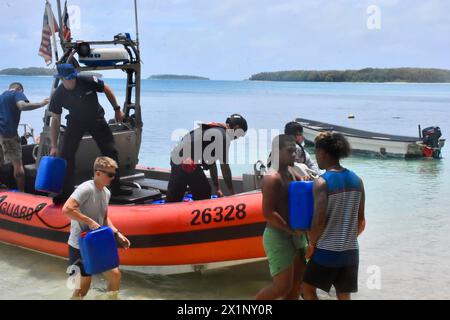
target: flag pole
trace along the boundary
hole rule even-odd
[[[59,32],[58,32],[61,44],[61,46],[64,52],[64,42],[65,42],[63,38],[62,29],[62,16],[61,5],[60,0],[57,0],[57,6],[58,16],[59,28]]]
[[[49,4],[48,0],[46,2],[46,6],[47,16],[49,20],[49,23],[51,31],[54,44],[55,62],[59,60],[59,57],[57,48],[57,44],[55,34],[55,26],[52,12],[50,2]]]

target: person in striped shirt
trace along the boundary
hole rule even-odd
[[[365,225],[364,207],[365,203],[365,194],[362,180],[353,172],[341,166],[340,159],[347,157],[352,152],[349,143],[342,134],[329,132],[322,132],[315,138],[316,157],[319,168],[327,170],[314,183],[314,215],[312,227],[309,233],[310,243],[307,249],[306,258],[309,259],[304,276],[304,298],[308,300],[317,300],[317,287],[327,292],[334,286],[339,300],[349,300],[352,293],[357,292],[358,283],[359,250],[357,238],[363,232]]]

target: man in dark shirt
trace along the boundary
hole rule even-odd
[[[97,92],[104,92],[114,109],[116,121],[121,122],[125,117],[110,87],[104,84],[104,82],[94,76],[86,76],[78,75],[72,64],[61,64],[57,66],[58,73],[54,76],[61,79],[62,83],[55,91],[51,99],[49,109],[52,113],[51,128],[51,148],[50,155],[55,156],[59,153],[58,146],[62,108],[68,109],[69,113],[67,117],[67,126],[64,136],[61,153],[61,157],[67,160],[68,164],[66,176],[62,193],[53,199],[55,203],[62,203],[69,197],[73,190],[74,184],[75,155],[84,133],[89,132],[97,144],[103,156],[107,156],[118,162],[118,154],[112,133],[104,117],[105,112],[98,100]],[[124,190],[120,189],[120,182],[118,170],[115,179],[112,184],[112,195],[119,195],[130,194],[130,190]]]
[[[216,162],[220,161],[223,178],[230,194],[235,194],[232,179],[231,170],[228,163],[228,152],[231,140],[244,136],[247,129],[247,122],[243,117],[237,114],[232,114],[226,121],[226,123],[213,123],[203,124],[198,128],[185,135],[180,143],[173,150],[171,156],[171,175],[170,175],[166,202],[177,202],[182,201],[188,185],[192,194],[194,200],[210,199],[211,195],[211,188],[203,170],[209,170],[217,196],[222,197],[223,193],[219,187],[218,172]]]
[[[9,89],[0,95],[0,166],[3,165],[4,158],[12,163],[14,171],[14,175],[18,190],[24,193],[25,181],[25,175],[22,160],[22,152],[19,135],[17,131],[22,111],[33,110],[44,106],[48,104],[48,97],[39,103],[30,103],[24,93],[24,89],[21,83],[15,82],[10,84]]]

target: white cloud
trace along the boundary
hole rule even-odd
[[[299,1],[286,1],[288,2],[283,2],[277,3],[273,5],[268,5],[265,10],[268,14],[272,15],[273,14],[298,14],[302,12],[303,7]]]
[[[141,48],[145,63],[143,67],[146,74],[154,74],[156,70],[189,73],[201,73],[213,78],[238,79],[247,78],[250,74],[264,70],[299,68],[344,68],[358,66],[403,64],[419,66],[430,64],[430,59],[436,66],[450,67],[450,61],[447,56],[450,49],[450,1],[446,0],[232,0],[139,0],[139,9]],[[28,0],[6,0],[0,3],[0,50],[2,57],[0,68],[21,64],[33,65],[38,60],[36,53],[39,45],[44,5],[42,1]],[[69,4],[80,6],[82,15],[81,30],[72,30],[75,37],[87,40],[111,39],[117,32],[129,32],[134,36],[133,0],[122,0],[115,2],[104,0],[69,0]],[[372,4],[380,6],[382,17],[382,30],[369,31],[366,26],[366,8]],[[21,8],[27,8],[25,16]]]
[[[249,15],[247,14],[243,14],[239,15],[233,16],[228,20],[228,25],[232,27],[240,27],[246,24],[249,20]]]
[[[250,41],[250,45],[256,49],[263,49],[267,50],[268,49],[273,50],[273,49],[277,50],[280,48],[286,48],[285,44],[282,39],[277,38],[273,36],[270,37],[266,36],[260,36],[260,37],[253,39]]]
[[[0,34],[0,41],[5,41],[9,43],[14,42],[18,40],[19,40],[18,35],[16,32],[8,32],[10,33],[6,33]]]

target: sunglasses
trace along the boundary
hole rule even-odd
[[[101,172],[103,173],[109,177],[110,178],[111,178],[115,177],[116,173],[106,171],[102,170],[96,170]]]

